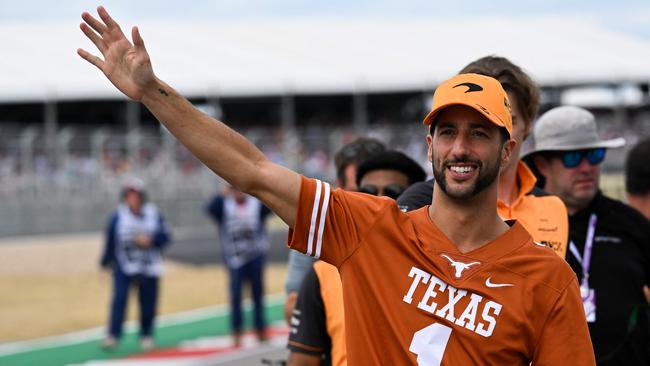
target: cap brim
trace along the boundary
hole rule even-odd
[[[431,126],[435,118],[440,111],[446,108],[451,106],[458,105],[466,106],[473,109],[477,111],[487,118],[491,122],[497,126],[507,129],[503,123],[497,118],[489,114],[488,114],[476,105],[467,103],[457,102],[452,102],[445,104],[441,105],[429,112],[423,121],[423,125]]]
[[[530,151],[524,153],[521,157],[524,158],[531,155],[542,152],[564,151],[579,150],[602,148],[619,148],[625,145],[625,139],[621,137],[613,139],[605,140],[592,143],[571,145],[557,146],[546,146],[538,148],[535,148]]]

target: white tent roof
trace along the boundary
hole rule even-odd
[[[139,25],[154,64],[157,75],[187,96],[273,95],[287,93],[320,93],[430,89],[438,82],[450,76],[470,61],[489,54],[503,55],[525,68],[541,85],[607,81],[650,81],[650,42],[603,30],[588,22],[565,18],[524,19],[468,18],[469,19],[387,20],[294,19],[221,24],[155,23]],[[81,47],[97,52],[75,24],[25,25],[1,24],[0,41],[4,51],[0,61],[0,101],[24,101],[117,98],[121,96],[100,73],[76,55],[76,48]],[[123,28],[130,37],[130,24],[123,24]]]

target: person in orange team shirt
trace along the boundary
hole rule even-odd
[[[305,177],[268,159],[250,142],[222,123],[202,113],[154,74],[144,42],[137,27],[132,28],[132,44],[103,7],[98,7],[99,20],[84,12],[81,29],[102,54],[103,59],[79,48],[78,54],[99,69],[125,95],[144,104],[189,150],[231,185],[260,199],[290,226],[289,246],[339,267],[343,286],[348,358],[349,364],[434,365],[558,365],[569,361],[574,365],[594,365],[594,357],[579,294],[577,279],[567,264],[547,247],[535,244],[520,223],[501,221],[496,208],[498,171],[507,164],[516,142],[511,139],[512,123],[507,95],[497,80],[476,74],[461,74],[442,83],[435,92],[433,109],[423,122],[432,127],[426,141],[436,180],[432,205],[404,214],[390,199],[332,189],[327,183]]]

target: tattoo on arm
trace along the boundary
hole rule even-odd
[[[160,88],[158,90],[160,93],[161,94],[165,96],[169,96],[169,95],[164,89]]]

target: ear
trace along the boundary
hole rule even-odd
[[[523,140],[522,142],[526,140],[530,135],[532,131],[533,127],[533,122],[531,121],[529,121],[525,123],[525,127],[523,136]]]
[[[503,168],[507,165],[511,157],[513,151],[517,144],[515,140],[511,138],[503,144],[501,158],[500,167]]]
[[[426,137],[427,147],[427,153],[428,159],[431,163],[432,162],[433,154],[432,150],[433,142],[432,136],[429,133]]]

